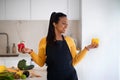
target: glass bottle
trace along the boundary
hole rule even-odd
[[[17,51],[16,50],[16,46],[14,42],[12,48],[12,53],[16,53]]]

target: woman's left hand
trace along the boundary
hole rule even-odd
[[[91,44],[85,47],[87,50],[88,50],[96,48],[98,48],[99,44]]]

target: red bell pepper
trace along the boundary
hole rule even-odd
[[[18,44],[18,51],[23,49],[24,47],[25,49],[25,46],[23,42],[22,42]]]

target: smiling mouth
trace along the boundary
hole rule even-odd
[[[66,30],[67,29],[62,30],[65,32]]]

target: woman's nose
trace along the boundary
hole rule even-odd
[[[65,28],[67,28],[68,24],[67,25],[66,23]]]

